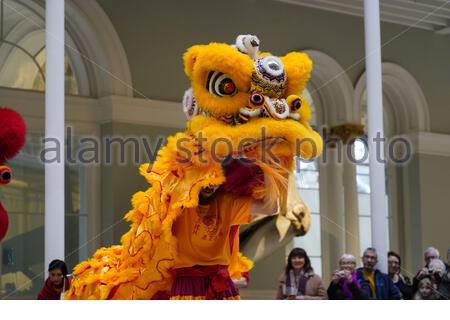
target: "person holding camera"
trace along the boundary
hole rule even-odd
[[[70,288],[71,280],[72,280],[71,275],[68,274],[68,270],[67,266],[64,261],[56,259],[49,264],[48,271],[49,275],[45,282],[44,286],[40,291],[37,298],[39,300],[62,300],[64,292]]]
[[[440,255],[439,250],[433,247],[430,247],[425,250],[424,255],[425,266],[417,272],[416,276],[413,279],[413,291],[417,293],[419,281],[420,282],[423,278],[430,276],[433,272],[433,267],[431,267],[431,263],[435,260],[438,260],[444,265],[443,270],[446,274],[449,270],[448,266],[441,261],[440,259]],[[441,263],[438,262],[434,262],[436,263],[436,265]],[[433,276],[432,279],[433,281]]]
[[[417,288],[414,298],[416,299],[425,300],[433,300],[435,299],[446,300],[450,299],[450,282],[449,273],[450,272],[446,271],[445,264],[439,259],[434,259],[429,262],[427,270],[422,270],[418,273],[422,276],[425,272],[427,274],[418,281]]]
[[[434,287],[436,289],[436,293],[439,299],[446,300],[450,299],[450,286],[449,271],[447,271],[444,262],[439,259],[433,259],[429,264],[428,272]]]
[[[332,276],[332,279],[327,291],[330,300],[363,300],[368,299],[367,290],[363,288],[357,278],[355,270],[356,266],[356,260],[354,256],[350,254],[343,254],[339,260],[339,265],[340,269],[335,271]],[[365,282],[363,285],[368,286]]]

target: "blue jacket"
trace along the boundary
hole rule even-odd
[[[401,299],[401,294],[397,287],[393,283],[389,276],[376,269],[375,272],[375,277],[376,297],[373,296],[369,285],[361,287],[368,288],[368,293],[369,299],[384,300],[396,300]],[[363,275],[363,268],[358,268],[356,271],[357,278],[361,284],[365,282],[365,283],[369,283],[367,279]]]

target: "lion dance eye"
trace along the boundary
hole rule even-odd
[[[264,104],[264,100],[265,100],[263,95],[259,93],[252,93],[250,97],[250,102],[255,106],[260,106]]]
[[[298,98],[294,100],[291,103],[291,111],[294,112],[300,109],[300,108],[302,104],[301,100],[299,99],[301,98]]]
[[[234,95],[237,91],[236,86],[230,77],[226,74],[219,72],[215,71],[211,71],[208,75],[208,77],[206,86],[208,91],[213,94],[220,97],[230,96]]]
[[[6,185],[7,184],[11,181],[12,177],[12,173],[10,169],[9,168],[4,166],[0,166],[0,184]]]

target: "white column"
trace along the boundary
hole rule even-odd
[[[384,144],[378,145],[378,150],[374,139],[378,133],[384,139],[383,122],[382,89],[381,57],[380,28],[379,0],[364,0],[365,43],[366,59],[368,119],[369,157],[371,197],[372,235],[372,245],[378,250],[378,268],[386,273],[387,267],[388,235],[387,206],[386,202],[385,177],[385,165],[376,159],[384,159]]]
[[[59,161],[45,164],[45,271],[47,270],[49,262],[54,259],[59,259],[64,260],[64,216],[65,212],[64,175],[65,146],[64,131],[64,99],[65,95],[64,84],[64,1],[58,0],[46,0],[46,69],[45,114],[45,134],[46,138],[56,138],[59,142],[60,150],[59,157]],[[53,148],[55,143],[51,143]]]
[[[343,177],[344,191],[345,231],[346,231],[345,238],[345,251],[353,255],[358,259],[360,255],[359,234],[359,225],[358,200],[356,174],[356,165],[349,159],[345,155],[344,160],[344,179]],[[350,148],[351,146],[346,144],[345,147]]]

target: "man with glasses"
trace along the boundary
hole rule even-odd
[[[401,299],[401,294],[388,275],[383,273],[379,270],[375,268],[378,261],[377,253],[375,248],[367,248],[364,252],[362,258],[363,267],[357,269],[357,277],[360,283],[368,283],[368,292],[369,299],[384,300],[396,300]],[[366,285],[361,287],[367,287]]]

